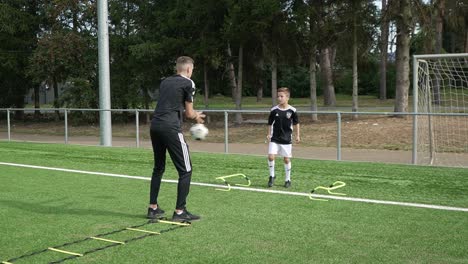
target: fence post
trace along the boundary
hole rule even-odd
[[[10,109],[7,109],[7,127],[8,141],[11,141],[11,134],[10,119]]]
[[[68,109],[64,109],[64,114],[65,130],[65,144],[68,144]]]
[[[136,146],[138,149],[140,145],[139,142],[139,112],[137,108],[135,111],[135,115],[136,131]]]
[[[337,112],[337,160],[340,161],[341,159],[341,113],[339,112]]]
[[[418,88],[419,90],[418,83],[418,77],[417,75],[419,66],[419,62],[416,56],[413,55],[413,114],[414,112],[413,119],[413,139],[412,160],[412,164],[416,165],[418,156],[417,158],[418,130],[418,118],[417,114],[418,110]]]
[[[225,111],[224,112],[225,130],[224,128],[225,132],[225,152],[226,154],[229,153],[228,146],[228,113],[229,112]]]

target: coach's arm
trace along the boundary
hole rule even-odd
[[[196,123],[204,123],[205,114],[202,113],[204,112],[195,111],[193,107],[193,102],[189,102],[185,101],[185,116],[189,119],[195,120]]]

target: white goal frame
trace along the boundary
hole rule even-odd
[[[439,59],[442,61],[445,59],[464,59],[468,64],[468,53],[459,53],[457,54],[438,54],[416,55],[413,56],[413,127],[413,139],[412,164],[433,165],[433,164],[442,165],[446,164],[436,164],[436,155],[437,151],[435,142],[434,119],[442,117],[459,117],[468,118],[467,110],[463,113],[433,112],[432,109],[432,87],[431,83],[435,82],[437,87],[439,83],[438,77],[431,79],[430,75],[425,76],[425,80],[421,80],[419,75],[421,67],[427,67],[428,73],[429,71],[428,61],[433,61]],[[418,142],[420,136],[418,130],[420,129],[418,120],[422,120],[422,119],[426,120],[427,134],[423,137],[427,137],[426,142],[427,146],[421,146],[421,142]],[[424,147],[427,147],[429,154],[428,161],[424,163],[417,161],[423,159],[418,156],[418,150]],[[429,86],[430,92],[425,94],[424,98],[420,98],[419,92],[421,87],[419,87],[420,83],[426,88]],[[428,101],[426,109],[419,109],[419,102],[424,100]],[[468,77],[468,72],[463,71],[463,77]],[[439,101],[440,99],[440,93],[437,94]],[[466,105],[462,108],[468,110]],[[468,85],[468,81],[465,81]]]

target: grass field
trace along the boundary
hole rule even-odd
[[[377,108],[382,107],[394,107],[394,99],[388,99],[383,101],[372,95],[359,95],[359,107],[373,107]],[[271,97],[265,97],[260,101],[258,102],[256,97],[252,96],[244,96],[242,99],[242,105],[243,109],[271,109],[272,101]],[[236,108],[231,97],[227,96],[216,95],[209,98],[208,103],[209,109],[232,110]],[[350,95],[336,94],[336,107],[352,107],[352,98]],[[310,98],[296,98],[293,94],[289,102],[290,104],[300,108],[310,108]],[[203,95],[197,94],[196,97],[196,109],[201,109],[205,108]],[[319,107],[324,107],[323,103],[324,101],[323,96],[318,96],[317,101]],[[53,104],[43,104],[40,108],[54,108]],[[24,107],[27,108],[34,108],[34,104],[29,104]],[[149,109],[154,109],[156,102],[153,102]],[[411,95],[409,99],[411,106]]]
[[[468,263],[468,212],[335,200],[324,202],[311,200],[305,196],[237,190],[223,192],[211,187],[192,185],[187,209],[202,216],[202,220],[185,227],[88,254],[66,262],[73,263],[217,263]],[[0,165],[0,262],[29,253],[107,232],[145,223],[145,217],[150,181],[124,178],[106,177],[97,175]],[[293,186],[287,191],[305,193],[320,185],[328,185],[338,180],[347,183],[339,192],[347,193],[346,197],[468,208],[468,170],[464,169],[323,161],[293,159]],[[7,142],[0,142],[0,162],[149,177],[152,170],[152,151],[147,149],[94,147]],[[252,181],[251,189],[266,189],[267,174],[266,157],[192,153],[194,172],[192,182],[221,184],[215,177],[237,173],[245,173]],[[159,200],[167,215],[171,216],[176,196],[176,184],[164,182]],[[64,258],[62,253],[47,251],[41,254],[19,260],[13,263],[44,263]],[[67,251],[82,252],[104,245],[99,240],[65,246]],[[107,236],[114,240],[125,240],[140,235],[130,231]],[[272,190],[282,191],[283,168],[277,160],[277,185]],[[177,179],[176,173],[170,161],[164,179]],[[155,231],[161,230],[161,224],[149,224],[144,229]]]

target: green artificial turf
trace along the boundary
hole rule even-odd
[[[468,240],[468,212],[462,212],[334,200],[326,202],[313,201],[303,196],[233,190],[229,192],[218,191],[214,188],[193,185],[188,199],[188,210],[202,216],[202,220],[191,225],[85,255],[66,262],[73,263],[325,263],[468,263],[466,244]],[[149,181],[0,165],[0,261],[5,261],[31,252],[144,223],[148,199]],[[292,186],[288,191],[305,193],[320,185],[327,186],[335,181],[346,181],[346,186],[337,190],[349,197],[450,206],[468,208],[468,169],[324,161],[293,159]],[[152,170],[152,151],[143,149],[73,146],[68,145],[0,142],[0,162],[4,162],[149,177]],[[194,170],[192,182],[223,183],[215,177],[237,173],[246,174],[252,181],[252,188],[266,188],[268,172],[266,158],[253,156],[198,153],[191,153]],[[167,216],[171,216],[176,197],[176,184],[164,182],[159,200]],[[13,263],[44,263],[67,257],[60,253],[48,251],[19,260]],[[108,242],[88,240],[62,248],[74,252],[83,252],[106,245]],[[125,231],[105,237],[114,240],[126,240],[143,235],[137,232]],[[283,169],[279,159],[277,165],[277,183],[271,190],[282,190]],[[165,179],[178,179],[172,163],[168,160]],[[163,230],[171,226],[160,224],[149,224],[141,228],[156,231]]]

